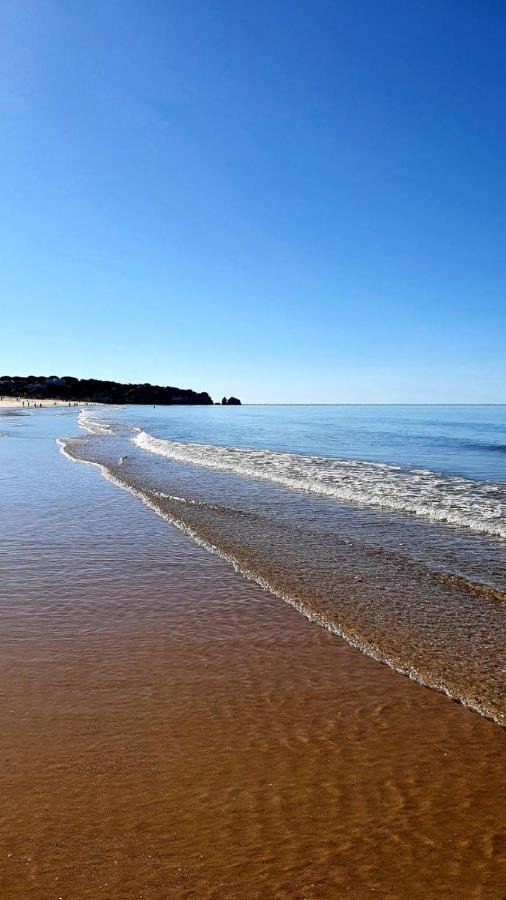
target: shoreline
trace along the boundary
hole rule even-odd
[[[506,728],[504,716],[485,709],[480,705],[459,696],[442,680],[434,681],[424,679],[413,667],[400,665],[397,661],[383,654],[377,646],[366,643],[355,634],[348,631],[331,619],[305,605],[301,600],[280,588],[246,566],[232,553],[225,552],[208,538],[202,536],[189,524],[179,517],[164,510],[159,503],[145,493],[123,481],[103,463],[74,456],[66,449],[65,440],[58,439],[57,443],[63,456],[71,462],[97,468],[104,479],[114,486],[128,493],[137,499],[169,525],[176,528],[211,555],[218,557],[233,568],[236,573],[246,580],[259,586],[262,590],[291,607],[311,623],[327,631],[373,661],[387,667],[396,674],[408,679],[423,688],[443,694],[452,702],[458,703],[471,712],[483,717],[501,728]],[[478,596],[487,591],[483,585],[469,583],[462,579],[460,583],[467,588],[475,590]],[[487,594],[503,603],[505,594],[488,590]],[[439,578],[433,573],[425,577]],[[458,583],[458,579],[454,577],[454,582]],[[443,574],[438,577],[445,579]]]
[[[90,465],[72,466],[55,445],[56,436],[76,434],[74,415],[33,418],[39,441],[18,426],[5,452],[2,485],[9,515],[0,524],[0,611],[4,646],[0,714],[0,748],[5,764],[0,779],[4,809],[0,832],[2,895],[11,898],[123,896],[162,897],[333,898],[338,897],[453,898],[500,898],[506,869],[501,839],[506,831],[506,799],[502,766],[506,736],[501,728],[376,663],[237,574],[223,559],[212,556],[125,491],[119,491]],[[56,529],[47,509],[58,510]]]
[[[62,452],[76,461],[96,464],[111,482],[134,495],[160,516],[181,529],[209,551],[229,562],[237,571],[378,662],[424,686],[438,691],[503,727],[505,723],[503,660],[504,594],[500,580],[505,564],[495,540],[488,545],[475,535],[456,537],[452,529],[438,531],[408,519],[389,523],[388,545],[377,548],[372,530],[374,522],[384,531],[384,519],[368,511],[363,544],[351,523],[363,514],[349,505],[343,508],[308,497],[308,492],[290,492],[267,479],[238,479],[243,471],[222,473],[219,466],[200,466],[202,450],[223,453],[223,447],[198,445],[199,454],[172,459],[170,452],[146,454],[144,444],[137,450],[139,427],[116,435],[113,428],[89,419],[89,435],[75,441],[59,441]],[[495,570],[496,583],[479,582],[476,551],[481,553],[483,575]],[[458,555],[467,553],[474,562],[466,571]],[[433,554],[436,536],[439,556],[424,558],[424,546]],[[410,529],[420,551],[413,552],[409,543]],[[396,536],[404,542],[403,552],[395,547]],[[170,441],[156,440],[156,444],[171,445]],[[194,444],[174,445],[194,449]],[[254,452],[234,449],[235,454]]]
[[[75,401],[38,399],[38,398],[19,398],[0,396],[0,409],[31,409],[63,407],[82,408],[98,404],[94,404]]]

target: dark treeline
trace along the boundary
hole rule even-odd
[[[173,405],[171,404],[212,405],[213,401],[207,392],[201,392],[169,386],[162,386],[147,384],[128,384],[96,379],[79,379],[72,376],[37,376],[31,375],[26,377],[18,376],[0,376],[0,396],[86,402]],[[239,404],[237,398],[231,397],[226,403]]]

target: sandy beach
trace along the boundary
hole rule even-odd
[[[67,407],[72,406],[84,406],[87,404],[60,400],[40,400],[36,398],[31,399],[0,396],[0,409],[45,408],[43,409],[58,407],[62,406]]]
[[[7,898],[294,898],[501,898],[504,889],[506,813],[503,767],[506,734],[500,727],[374,662],[235,573],[224,561],[207,553],[133,497],[104,480],[96,468],[72,463],[56,450],[55,436],[75,429],[73,412],[61,410],[31,418],[4,442],[1,490],[5,505],[0,546],[0,615],[3,638],[0,727],[2,805],[0,891]]]

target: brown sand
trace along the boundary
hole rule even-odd
[[[206,589],[213,622],[199,634],[189,622],[166,617],[161,598],[144,607],[136,622],[118,634],[113,622],[96,620],[93,632],[78,638],[26,635],[23,649],[5,668],[2,692],[2,897],[11,897],[393,897],[502,897],[506,807],[501,785],[504,733],[496,726],[375,664],[246,584],[227,572]],[[237,607],[219,601],[224,589],[236,594]],[[177,590],[193,595],[192,577]],[[125,607],[137,599],[125,595]]]
[[[70,464],[61,457],[59,463],[97,494],[62,538],[35,530],[3,547],[5,561],[0,587],[2,639],[0,694],[0,751],[1,755],[0,894],[1,898],[339,898],[501,898],[506,896],[505,871],[506,798],[503,773],[506,736],[502,728],[375,663],[234,573],[223,561],[211,556],[129,496],[102,480],[97,470]],[[65,522],[66,508],[61,498],[55,531]],[[12,591],[19,578],[24,590]]]

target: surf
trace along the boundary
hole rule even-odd
[[[131,440],[140,449],[178,461],[272,482],[293,489],[321,495],[340,501],[410,514],[446,526],[464,528],[500,539],[506,538],[506,490],[501,483],[476,481],[459,476],[445,475],[423,468],[412,468],[373,462],[296,454],[281,451],[181,442],[157,438],[145,431],[140,431]]]

